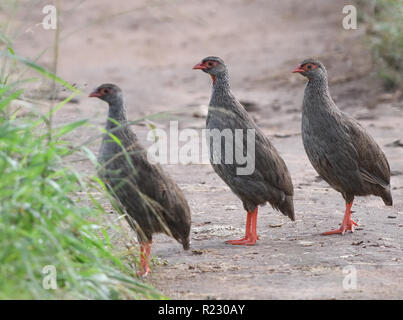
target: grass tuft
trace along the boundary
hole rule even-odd
[[[164,298],[159,292],[133,276],[133,269],[127,266],[113,251],[113,246],[109,239],[108,230],[103,225],[104,210],[91,195],[95,192],[103,194],[104,190],[98,183],[96,178],[79,174],[66,162],[66,158],[81,149],[71,145],[64,139],[66,135],[86,124],[85,119],[54,128],[48,124],[53,114],[80,91],[31,61],[17,57],[14,52],[7,49],[2,51],[3,58],[12,63],[19,62],[72,90],[72,94],[53,108],[46,114],[35,113],[28,116],[18,116],[19,110],[12,112],[10,104],[14,99],[22,99],[24,80],[8,86],[9,74],[0,85],[0,292],[0,299],[160,299]],[[46,287],[50,269],[55,270],[57,289],[50,289]]]

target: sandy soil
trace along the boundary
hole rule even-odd
[[[402,235],[403,223],[403,148],[393,141],[403,141],[403,105],[391,95],[383,93],[378,82],[371,77],[372,64],[363,43],[365,30],[361,23],[356,31],[342,29],[342,6],[349,1],[249,1],[245,0],[203,1],[183,0],[171,1],[134,1],[99,1],[63,1],[60,54],[58,74],[86,92],[105,81],[115,83],[123,87],[131,120],[157,111],[175,111],[182,128],[203,128],[205,119],[192,116],[201,106],[208,103],[211,85],[208,75],[190,69],[206,55],[220,55],[229,65],[233,90],[237,97],[252,104],[250,112],[280,152],[291,172],[295,189],[295,208],[297,219],[294,223],[267,206],[260,209],[258,228],[260,239],[254,247],[227,246],[223,241],[242,236],[246,216],[239,201],[208,165],[168,165],[164,166],[184,191],[192,210],[192,242],[190,251],[184,252],[175,241],[163,235],[156,235],[152,251],[156,263],[149,281],[168,296],[177,299],[379,299],[403,297]],[[311,56],[319,57],[327,66],[331,84],[331,93],[341,109],[359,119],[385,151],[393,173],[392,182],[394,204],[392,208],[385,207],[380,199],[374,197],[358,198],[355,202],[353,215],[360,226],[353,235],[323,237],[320,233],[338,226],[342,219],[344,204],[342,197],[317,177],[304,152],[300,134],[301,106],[305,79],[290,72],[302,59]],[[21,18],[20,36],[15,43],[16,52],[22,56],[34,57],[45,47],[52,44],[54,31],[46,31],[35,25],[42,19],[41,6],[28,7],[17,16]],[[96,126],[83,128],[70,137],[75,143],[96,134],[105,121],[106,105],[100,101],[83,97],[61,109],[55,118],[57,124],[87,118]],[[357,272],[357,289],[343,289],[344,271],[345,266],[354,266]],[[135,126],[135,130],[146,146],[147,126]],[[93,167],[88,161],[73,163],[84,172],[93,172]],[[51,66],[51,48],[38,61]],[[127,240],[117,232],[114,237],[118,245]],[[167,128],[167,120],[155,121],[158,127]],[[88,147],[97,152],[98,141]]]

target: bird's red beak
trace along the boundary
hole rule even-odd
[[[195,65],[192,69],[199,69],[204,70],[202,69],[207,69],[207,66],[205,65],[201,62],[200,63]]]
[[[98,97],[98,99],[101,95],[98,91],[94,91],[88,95],[90,96],[88,97]]]
[[[298,67],[293,70],[292,73],[298,73],[305,72],[304,68],[303,70],[300,63],[298,66]]]

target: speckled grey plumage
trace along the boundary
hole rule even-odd
[[[189,206],[182,192],[174,181],[166,174],[162,170],[158,164],[151,164],[147,159],[146,150],[142,147],[133,131],[126,125],[127,121],[126,110],[123,103],[122,93],[118,87],[110,84],[103,85],[112,87],[117,93],[105,102],[109,102],[109,113],[106,126],[106,130],[118,138],[126,150],[122,153],[122,147],[106,133],[103,138],[98,158],[102,167],[99,171],[100,176],[111,192],[133,220],[128,219],[130,224],[137,232],[139,241],[144,243],[152,240],[152,233],[164,233],[170,235],[183,245],[184,249],[189,249],[189,238],[191,219]]]
[[[305,150],[311,163],[321,177],[331,186],[342,194],[348,204],[353,200],[355,196],[375,195],[381,197],[386,205],[392,205],[392,198],[390,190],[390,168],[384,153],[375,141],[357,121],[340,110],[333,101],[329,92],[326,68],[318,61],[309,59],[300,64],[313,63],[320,65],[318,69],[305,74],[310,79],[306,85],[302,110],[302,137]]]
[[[224,160],[224,152],[221,159],[221,163],[215,164],[212,159],[213,149],[213,144],[210,144],[210,160],[214,170],[238,197],[243,203],[244,209],[252,213],[258,205],[264,205],[267,201],[274,208],[280,211],[291,219],[295,220],[293,201],[293,184],[288,170],[283,160],[275,148],[232,93],[230,88],[228,72],[223,61],[217,57],[208,57],[202,61],[213,60],[221,62],[214,72],[209,72],[215,79],[206,122],[206,129],[217,129],[221,131],[228,128],[234,133],[234,129],[244,129],[243,142],[243,146],[246,146],[246,129],[254,129],[256,137],[255,148],[255,169],[253,173],[249,175],[237,175],[236,170],[238,166],[235,160],[233,164],[226,164]],[[222,140],[222,151],[225,147],[225,144]]]

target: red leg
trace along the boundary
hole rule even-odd
[[[151,241],[147,243],[141,243],[140,246],[140,257],[141,269],[139,273],[140,276],[145,277],[150,274],[151,274],[151,270],[149,266],[149,259],[151,248],[151,244],[152,242]]]
[[[257,206],[253,214],[252,221],[252,229],[250,241],[246,244],[249,245],[254,245],[257,239],[258,239],[257,230],[257,212],[258,214]]]
[[[241,239],[237,240],[229,240],[225,242],[230,244],[237,245],[254,245],[258,237],[256,232],[257,228],[257,219],[258,207],[256,207],[256,209],[251,213],[252,212],[247,212],[247,219],[245,231],[245,237]]]
[[[354,226],[355,226],[359,225],[356,222],[351,219],[351,209],[353,202],[349,203],[346,203],[346,209],[342,224],[339,229],[331,230],[333,231],[324,232],[323,235],[340,234],[344,235],[347,230],[354,232]]]
[[[233,244],[239,244],[249,238],[249,236],[251,232],[251,227],[252,213],[248,212],[247,213],[247,217],[245,231],[245,235],[242,239],[236,240],[227,240],[226,243]]]

